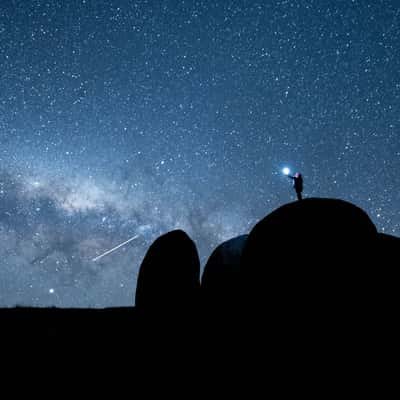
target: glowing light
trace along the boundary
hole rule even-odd
[[[290,169],[287,167],[286,167],[282,169],[283,174],[285,175],[289,175],[290,173]]]
[[[49,291],[50,294],[54,294],[54,292],[55,292],[53,288],[50,288]]]

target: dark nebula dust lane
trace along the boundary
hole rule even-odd
[[[4,0],[0,12],[0,306],[106,307],[133,304],[138,269],[148,247],[161,234],[176,228],[184,229],[197,244],[203,265],[213,249],[224,240],[249,232],[257,220],[281,205],[297,199],[291,183],[282,172],[284,167],[303,173],[305,197],[327,197],[347,199],[365,210],[381,232],[400,236],[400,53],[400,4],[396,1],[370,0],[338,1],[176,1],[154,2],[73,0],[48,2],[42,0],[19,2]],[[136,239],[94,263],[95,258],[137,235]]]

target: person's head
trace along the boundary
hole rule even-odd
[[[294,176],[297,178],[300,178],[302,176],[301,173],[296,172]]]

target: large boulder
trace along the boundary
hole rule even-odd
[[[397,323],[393,317],[397,312],[397,305],[399,301],[399,290],[398,292],[399,280],[398,276],[399,268],[400,238],[386,234],[380,233],[378,235],[377,246],[375,254],[374,264],[378,266],[379,274],[376,274],[374,291],[376,294],[376,304],[384,304],[378,311],[380,315],[385,317],[387,321],[391,321],[395,324]]]
[[[219,312],[222,310],[235,309],[239,301],[240,287],[239,289],[240,278],[239,274],[241,257],[248,235],[242,235],[224,242],[215,249],[209,258],[204,269],[201,282],[201,289],[203,305],[207,308],[208,312],[214,311]]]
[[[186,233],[180,230],[175,230],[160,237],[151,245],[145,256],[140,268],[138,277],[135,301],[137,310],[153,313],[167,313],[167,314],[184,312],[193,313],[193,307],[197,306],[200,284],[200,262],[196,246]]]
[[[398,265],[398,260],[400,249],[400,238],[387,234],[379,233],[378,238],[378,245],[379,257],[383,260],[389,265]]]
[[[388,331],[382,332],[379,311],[390,306],[378,298],[383,288],[378,282],[383,282],[382,277],[383,266],[377,263],[376,255],[378,238],[377,230],[367,214],[355,205],[341,200],[312,198],[282,206],[261,220],[250,233],[243,252],[240,274],[243,292],[243,306],[240,310],[241,330],[235,337],[244,341],[248,352],[260,354],[276,365],[289,360],[299,372],[301,367],[317,373],[321,367],[329,374],[346,367],[342,361],[351,359],[360,370],[364,371],[372,367],[376,360],[380,360],[377,351],[382,344]]]
[[[316,315],[323,317],[338,312],[350,318],[353,312],[367,301],[365,296],[373,282],[376,267],[370,264],[374,258],[377,236],[376,228],[366,213],[355,205],[341,200],[312,198],[282,206],[267,216],[254,227],[247,240],[243,253],[241,269],[246,313],[263,311],[273,318],[288,320],[289,316],[299,318],[304,321],[307,316],[315,320]]]

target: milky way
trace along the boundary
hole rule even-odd
[[[287,167],[304,175],[304,196],[333,197],[351,201],[365,210],[381,232],[400,235],[400,72],[400,4],[396,1],[184,1],[13,1],[3,0],[0,9],[0,307],[13,305],[101,307],[133,304],[137,272],[148,246],[161,234],[177,227],[186,230],[197,244],[203,265],[213,248],[223,240],[248,232],[257,220],[279,206],[297,197],[281,169]],[[95,263],[93,258],[138,234],[138,239]]]

